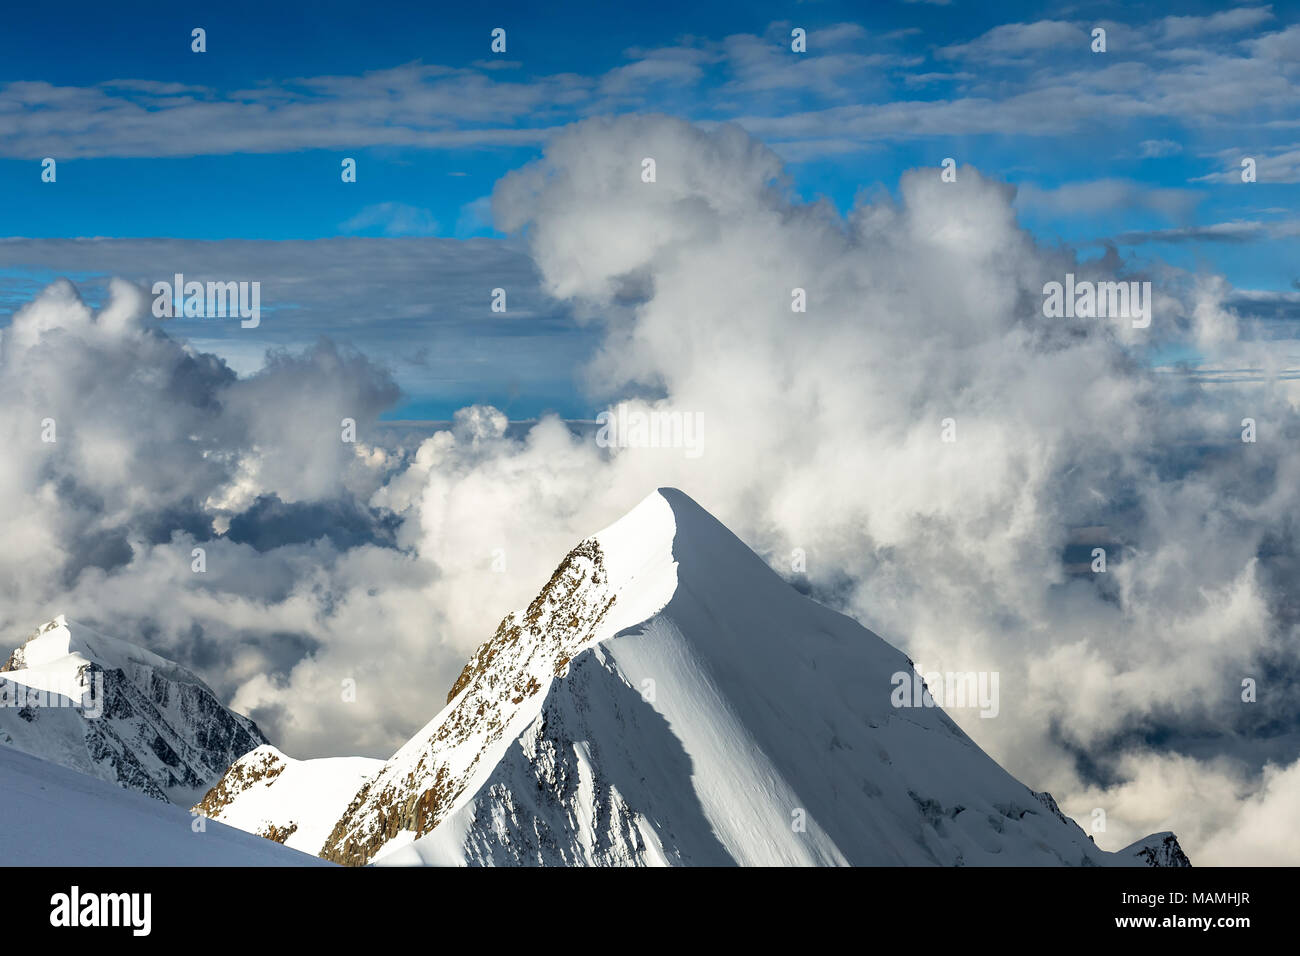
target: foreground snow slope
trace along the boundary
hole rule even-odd
[[[189,807],[218,779],[234,759],[267,741],[252,720],[227,710],[208,686],[190,671],[143,648],[107,636],[61,615],[44,625],[12,653],[0,672],[0,743],[158,799]]]
[[[193,818],[187,811],[10,748],[0,747],[0,853],[8,866],[286,866],[325,865],[319,858],[291,850],[247,833],[207,820],[202,833],[192,831]]]
[[[362,757],[348,757],[295,760],[270,745],[263,745],[238,759],[194,809],[203,815],[307,853],[318,854],[331,829],[361,785],[384,765],[382,760]]]
[[[662,488],[614,525],[574,548],[530,607],[507,617],[466,666],[444,709],[357,792],[321,852],[335,862],[413,864],[886,864],[1144,865],[1186,862],[1171,835],[1157,834],[1116,854],[1102,852],[1049,798],[1020,784],[983,752],[938,708],[894,708],[892,674],[913,672],[909,659],[860,625],[799,595],[731,533],[682,492]]]

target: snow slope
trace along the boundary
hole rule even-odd
[[[307,853],[318,854],[331,829],[361,785],[384,765],[382,759],[349,757],[297,760],[286,756],[271,745],[264,745],[240,757],[194,809],[210,818]]]
[[[226,709],[207,685],[189,671],[142,648],[102,634],[61,615],[41,627],[9,657],[0,674],[0,743],[158,799],[190,807],[240,755],[267,742],[253,721]]]
[[[205,820],[203,832],[195,832],[190,812],[7,747],[0,747],[0,852],[7,866],[290,866],[324,865],[324,861],[215,822]]]
[[[342,863],[479,865],[847,864],[872,865],[1162,865],[1186,861],[1171,834],[1156,834],[1116,854],[1103,852],[1043,794],[1032,792],[988,757],[938,708],[896,708],[891,704],[892,674],[914,670],[909,659],[862,626],[799,595],[721,524],[680,491],[660,488],[617,523],[575,547],[528,609],[510,614],[466,666],[443,709],[360,788],[326,842],[321,855]]]

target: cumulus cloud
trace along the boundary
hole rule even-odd
[[[863,202],[844,220],[827,207],[791,202],[774,156],[732,127],[706,132],[669,120],[594,121],[555,139],[542,162],[503,181],[495,197],[502,228],[527,230],[548,289],[597,309],[630,281],[650,291],[632,322],[613,325],[591,372],[593,387],[611,395],[637,392],[657,407],[702,414],[709,427],[704,462],[624,452],[599,473],[582,472],[581,496],[601,509],[646,473],[688,489],[779,566],[794,547],[807,551],[812,585],[936,670],[1000,670],[1006,697],[1002,719],[969,726],[981,742],[1026,778],[1065,793],[1122,782],[1152,746],[1134,749],[1133,738],[1178,742],[1218,725],[1244,733],[1271,718],[1295,730],[1278,683],[1255,705],[1240,702],[1241,680],[1266,674],[1286,684],[1295,623],[1287,600],[1296,421],[1282,382],[1269,375],[1246,397],[1154,374],[1150,356],[1178,346],[1243,349],[1225,284],[1166,273],[1140,274],[1113,255],[1089,265],[1037,244],[1016,223],[1010,189],[967,168],[950,184],[930,169],[904,175],[898,200]],[[1141,333],[1126,322],[1044,320],[1042,284],[1068,271],[1104,278],[1157,278],[1156,321]],[[1105,579],[1067,574],[1062,557],[1074,529],[1101,525],[1119,537]],[[1242,418],[1268,422],[1269,440],[1241,442]],[[637,159],[655,156],[659,181],[640,183]],[[1259,772],[1259,754],[1234,752],[1226,740],[1220,748]],[[790,312],[794,287],[807,289],[808,313]],[[957,442],[939,441],[944,418],[956,421]]]
[[[294,753],[385,752],[435,713],[464,658],[508,610],[526,603],[575,541],[613,520],[659,484],[682,487],[786,573],[793,548],[807,553],[806,586],[906,650],[924,670],[1000,672],[999,718],[953,714],[1003,765],[1079,814],[1103,805],[1113,825],[1098,841],[1114,849],[1129,831],[1176,828],[1195,862],[1233,862],[1292,791],[1297,719],[1285,704],[1296,680],[1298,416],[1259,344],[1243,340],[1227,284],[1117,257],[1080,262],[1069,249],[1041,246],[1016,221],[1013,190],[967,166],[948,184],[931,168],[904,173],[896,197],[866,194],[849,214],[793,198],[778,157],[734,125],[704,129],[661,116],[589,120],[552,138],[542,159],[504,178],[492,200],[499,227],[525,236],[547,293],[570,303],[603,337],[585,377],[592,401],[701,416],[703,455],[672,448],[600,448],[588,433],[550,417],[521,432],[493,407],[463,408],[451,426],[410,447],[378,446],[372,420],[395,395],[382,370],[336,345],[276,355],[249,378],[148,328],[138,292],[123,284],[98,315],[58,284],[21,312],[4,335],[0,381],[5,435],[18,452],[1,472],[9,630],[66,607],[120,633],[129,621],[162,650],[201,664]],[[1150,329],[1117,319],[1045,319],[1042,286],[1071,272],[1080,279],[1152,281],[1156,289]],[[1158,371],[1157,359],[1182,347],[1262,364],[1249,391]],[[1109,552],[1106,574],[1072,572],[1066,552],[1101,540]],[[1170,796],[1189,775],[1214,795],[1196,806]],[[350,412],[360,425],[357,446],[339,443],[338,419]],[[188,554],[206,541],[209,572],[192,574]],[[39,442],[40,419],[60,421],[56,447]],[[340,683],[357,680],[357,703],[341,702]],[[656,159],[657,182],[642,182],[641,160]],[[1258,683],[1258,703],[1241,701],[1245,678]],[[1256,421],[1257,442],[1240,441],[1246,417]],[[792,311],[792,290],[805,290],[807,312]]]
[[[57,282],[15,315],[0,341],[0,424],[9,453],[0,469],[0,577],[6,582],[3,630],[16,638],[56,612],[87,619],[199,666],[221,688],[232,691],[255,673],[281,679],[309,647],[332,647],[328,625],[353,588],[367,596],[377,581],[413,580],[400,551],[360,543],[383,537],[392,520],[362,508],[382,482],[388,456],[364,442],[378,414],[398,397],[387,374],[353,351],[324,341],[302,353],[273,352],[262,372],[241,380],[218,358],[181,345],[160,332],[142,289],[118,280],[104,309],[94,312],[67,282]],[[360,439],[354,445],[340,440],[344,417],[356,420]],[[195,547],[206,550],[206,572],[191,570]],[[367,559],[349,553],[352,548],[371,554],[365,575],[348,576]],[[351,518],[350,537],[340,535],[339,509]]]

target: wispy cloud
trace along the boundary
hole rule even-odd
[[[1062,136],[1105,124],[1163,121],[1197,127],[1238,127],[1246,104],[1261,123],[1295,123],[1294,105],[1300,95],[1299,25],[1273,29],[1276,18],[1268,7],[1245,7],[1208,16],[1166,18],[1138,24],[1108,24],[1115,35],[1106,54],[1090,53],[1088,23],[1058,19],[1002,24],[970,40],[928,50],[912,31],[872,34],[856,24],[832,24],[809,32],[807,55],[790,52],[789,22],[721,38],[686,37],[674,45],[627,49],[624,63],[591,74],[536,75],[497,60],[452,67],[418,61],[352,75],[300,76],[237,90],[123,78],[88,87],[33,81],[8,83],[0,91],[0,156],[160,156],[376,147],[447,150],[500,146],[539,146],[559,126],[597,110],[635,110],[662,103],[672,90],[696,94],[683,104],[704,119],[738,119],[756,132],[782,140],[833,141],[994,134]],[[1145,140],[1141,156],[1170,156],[1167,138]],[[943,98],[901,99],[898,92],[941,89]]]
[[[1085,219],[1092,215],[1119,210],[1143,210],[1154,211],[1169,219],[1184,219],[1191,215],[1205,196],[1196,190],[1176,188],[1153,188],[1137,181],[1117,179],[1100,179],[1085,182],[1069,183],[1053,188],[1043,188],[1031,183],[1020,185],[1017,194],[1017,205],[1022,208]]]
[[[344,233],[362,233],[375,230],[386,236],[424,236],[435,235],[438,230],[438,224],[429,210],[402,203],[390,201],[369,205],[339,226]]]

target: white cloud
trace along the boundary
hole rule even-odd
[[[1000,671],[1015,695],[995,727],[971,727],[982,743],[1037,786],[1079,787],[1069,748],[1079,748],[1116,774],[1132,768],[1107,754],[1139,726],[1196,726],[1201,720],[1250,721],[1235,695],[1238,677],[1281,649],[1295,622],[1273,613],[1285,572],[1260,563],[1295,492],[1258,470],[1260,452],[1278,473],[1300,468],[1287,434],[1297,426],[1283,380],[1266,378],[1248,405],[1274,436],[1262,445],[1239,442],[1241,410],[1227,394],[1198,393],[1144,370],[1141,355],[1182,341],[1209,354],[1238,342],[1226,284],[1166,277],[1148,334],[1119,323],[1045,321],[1041,310],[1043,282],[1089,268],[1113,275],[1117,259],[1086,267],[1058,251],[1041,248],[1016,224],[1010,190],[964,167],[953,184],[927,169],[904,175],[900,201],[859,206],[844,223],[827,207],[791,204],[772,155],[730,127],[706,133],[666,118],[588,123],[553,140],[542,163],[506,178],[495,195],[500,226],[527,229],[549,291],[600,306],[632,276],[652,293],[630,325],[616,326],[593,366],[594,381],[613,394],[632,387],[655,388],[673,410],[700,412],[710,424],[704,462],[623,453],[564,497],[590,501],[588,528],[605,521],[638,482],[679,484],[776,560],[795,546],[808,551],[810,577],[929,667]],[[1060,557],[1072,527],[1109,523],[1126,529],[1106,582],[1066,577]],[[640,182],[631,158],[655,155],[660,179],[652,186]],[[790,289],[808,290],[808,313],[790,313]],[[939,442],[940,421],[957,421],[958,443]]]
[[[1030,23],[1017,23],[1003,24],[993,28],[981,36],[967,43],[951,45],[940,50],[940,55],[947,58],[982,59],[998,62],[1027,55],[1046,55],[1058,48],[1072,46],[1087,50],[1089,40],[1088,36],[1079,26],[1064,21],[1044,20]]]
[[[1300,183],[1300,143],[1261,149],[1241,147],[1219,151],[1215,156],[1222,167],[1222,171],[1195,178],[1192,182],[1214,182],[1242,186],[1243,160],[1249,158],[1255,161],[1256,180],[1261,183]]]
[[[915,29],[876,34],[850,22],[811,30],[808,55],[790,53],[790,22],[771,23],[764,31],[716,37],[684,37],[674,45],[624,51],[626,62],[599,71],[527,76],[517,61],[481,60],[459,68],[419,61],[357,74],[282,78],[254,89],[228,90],[128,78],[82,87],[26,81],[0,87],[8,108],[0,113],[0,153],[13,157],[162,156],[374,147],[455,151],[493,146],[538,147],[565,124],[598,111],[677,107],[702,119],[737,118],[753,131],[801,140],[806,153],[822,142],[843,153],[842,143],[994,132],[1038,136],[1110,129],[1130,121],[1240,131],[1245,103],[1254,125],[1293,126],[1300,25],[1275,28],[1270,7],[1242,7],[1201,17],[1173,17],[1125,24],[1103,21],[1111,41],[1104,58],[1089,52],[1091,22],[1056,20],[1001,24],[968,41],[928,50],[917,43]],[[960,98],[903,102],[890,94],[940,79],[936,68],[956,60],[980,64],[980,69],[951,74],[963,84]],[[194,128],[222,129],[221,137],[193,137]]]
[[[438,225],[430,210],[392,201],[368,205],[339,226],[344,233],[359,233],[376,229],[384,236],[427,236],[437,234]]]
[[[542,160],[505,178],[493,197],[499,227],[525,234],[546,290],[571,301],[605,332],[587,372],[593,398],[703,415],[704,455],[693,459],[678,449],[602,449],[553,418],[513,434],[498,411],[475,407],[416,448],[381,448],[339,446],[338,416],[370,422],[388,395],[385,376],[343,349],[282,356],[248,380],[151,332],[138,317],[145,303],[126,286],[98,317],[58,285],[16,318],[2,341],[0,424],[12,454],[0,470],[0,569],[11,583],[4,617],[19,632],[55,610],[95,615],[103,626],[152,621],[159,650],[212,660],[238,705],[256,707],[291,753],[383,751],[431,717],[467,653],[540,586],[568,548],[662,484],[678,485],[779,565],[795,546],[806,551],[811,584],[931,669],[1001,672],[1001,715],[968,727],[979,743],[1034,788],[1052,788],[1068,807],[1105,799],[1116,835],[1168,817],[1196,863],[1230,858],[1223,839],[1258,840],[1251,814],[1273,815],[1290,794],[1290,778],[1258,778],[1271,756],[1251,742],[1261,721],[1296,729],[1276,690],[1247,706],[1237,696],[1243,675],[1284,684],[1293,646],[1300,423],[1280,380],[1210,389],[1149,369],[1149,356],[1181,346],[1250,358],[1254,344],[1240,340],[1225,285],[1170,270],[1128,271],[1116,256],[1082,264],[1067,250],[1042,247],[1017,224],[1011,188],[964,166],[954,184],[923,168],[903,175],[897,198],[867,197],[848,215],[791,200],[780,159],[733,125],[704,130],[663,116],[585,122],[552,139]],[[209,579],[188,572],[188,550],[218,511],[231,521],[258,502],[302,527],[365,505],[393,538],[354,545],[285,533],[279,546],[212,537]],[[1158,291],[1149,330],[1116,321],[1044,319],[1042,286],[1065,275],[1154,279]],[[1098,525],[1117,529],[1106,576],[1068,575],[1062,553]],[[1170,767],[1179,761],[1214,794],[1215,814],[1170,803]],[[42,416],[60,419],[60,446],[44,448],[37,437]],[[1227,754],[1198,751],[1212,728],[1241,769],[1222,770]],[[339,681],[358,679],[358,704],[340,703]],[[67,571],[98,540],[99,566]],[[1243,416],[1258,420],[1257,443],[1238,440]],[[640,159],[656,157],[657,182],[641,182]],[[791,312],[793,288],[807,290],[807,312]],[[940,441],[943,419],[956,420],[957,442]],[[499,548],[508,573],[491,569]]]
[[[1053,188],[1042,188],[1031,183],[1019,186],[1016,204],[1023,208],[1084,219],[1104,213],[1120,210],[1145,209],[1156,212],[1168,219],[1184,219],[1189,217],[1203,197],[1195,190],[1171,188],[1153,188],[1148,184],[1122,179],[1100,179],[1083,182],[1066,183]]]
[[[1166,139],[1151,139],[1142,141],[1139,145],[1139,154],[1141,158],[1161,158],[1177,154],[1182,151],[1182,146],[1175,141]]]

